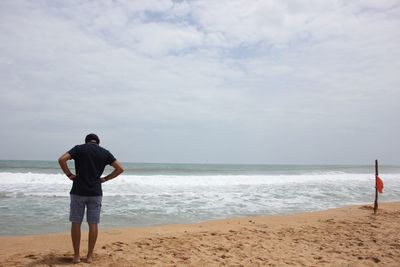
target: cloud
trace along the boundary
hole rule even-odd
[[[400,130],[394,123],[398,109],[400,79],[398,75],[400,53],[397,48],[400,42],[398,31],[400,10],[396,1],[317,1],[313,0],[291,1],[91,1],[34,2],[21,0],[0,2],[0,109],[4,129],[0,134],[0,144],[5,147],[0,158],[7,158],[12,147],[18,147],[17,138],[27,132],[31,134],[32,150],[41,152],[41,158],[51,158],[59,154],[58,141],[64,140],[62,145],[68,146],[87,132],[97,131],[110,146],[117,148],[126,161],[202,161],[206,158],[212,162],[310,163],[327,162],[362,163],[379,154],[397,163],[395,139]],[[12,153],[15,158],[33,158],[21,147]],[[346,152],[359,151],[355,157],[342,155]],[[49,147],[42,139],[51,140],[55,144]],[[128,136],[123,144],[118,142],[120,136]],[[379,145],[367,146],[378,141]]]

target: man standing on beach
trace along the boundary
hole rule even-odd
[[[114,178],[121,174],[124,171],[122,166],[109,151],[99,146],[100,140],[96,134],[88,134],[85,139],[85,144],[77,145],[60,157],[58,161],[62,170],[73,183],[70,193],[70,214],[69,219],[71,223],[71,235],[74,252],[74,256],[73,263],[80,263],[80,249],[81,225],[86,207],[87,211],[87,220],[89,227],[89,236],[87,260],[89,264],[93,259],[93,252],[97,238],[98,232],[98,224],[100,220],[100,214],[102,199],[102,188],[101,184]],[[106,165],[111,165],[114,169],[108,176],[101,177]],[[72,159],[75,163],[75,169],[76,173],[74,174],[68,169],[67,161]]]

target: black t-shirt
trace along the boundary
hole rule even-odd
[[[77,176],[73,181],[73,185],[70,194],[78,195],[83,196],[102,196],[102,191],[101,182],[100,178],[104,170],[106,165],[110,165],[116,160],[114,156],[107,150],[103,148],[96,144],[90,143],[85,143],[87,144],[78,145],[73,148],[68,152],[71,156],[75,163],[76,174]]]

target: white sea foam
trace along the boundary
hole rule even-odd
[[[122,175],[112,181],[112,183],[123,184],[129,184],[166,186],[173,185],[179,186],[182,185],[214,185],[218,186],[225,185],[246,185],[269,184],[301,183],[334,181],[338,182],[349,181],[366,181],[375,179],[373,175],[365,174],[351,174],[340,172],[327,172],[329,173],[294,175],[186,175]],[[14,173],[0,172],[0,185],[11,184],[47,184],[51,185],[58,184],[70,184],[71,181],[63,174],[49,174],[27,173]],[[384,176],[389,178],[396,177],[400,177],[400,174],[388,174]]]
[[[374,182],[374,177],[367,174],[350,174],[334,172],[329,173],[306,175],[194,175],[185,176],[181,175],[149,175],[145,176],[135,175],[123,175],[103,185],[104,194],[113,195],[130,194],[130,190],[136,187],[163,188],[177,188],[225,187],[227,188],[239,186],[262,186],[271,185],[291,186],[305,184],[317,185],[322,186],[332,184],[347,186],[350,184],[363,182],[368,183],[372,186]],[[0,191],[11,193],[24,193],[38,195],[67,195],[71,182],[65,175],[59,174],[16,173],[0,173]],[[384,176],[385,184],[392,183],[397,184],[397,179],[400,175],[394,174],[388,174]]]
[[[31,172],[25,173],[18,173],[0,172],[0,185],[13,184],[68,184],[69,182],[68,178],[64,175],[58,174],[51,174],[29,173]]]
[[[140,226],[158,224],[191,222],[236,216],[285,213],[294,211],[317,210],[358,203],[372,202],[374,197],[374,175],[360,173],[327,172],[323,173],[284,175],[225,175],[123,175],[103,185],[104,198],[103,221],[106,226]],[[0,234],[13,234],[21,232],[26,223],[34,221],[36,225],[31,229],[39,229],[44,222],[53,221],[55,226],[67,221],[69,191],[72,183],[65,175],[59,174],[18,173],[0,172],[0,208],[2,216],[0,216]],[[385,185],[384,192],[380,197],[383,201],[400,200],[400,174],[381,175]],[[38,218],[35,214],[42,214]]]

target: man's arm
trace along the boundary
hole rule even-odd
[[[76,175],[72,174],[68,167],[67,162],[67,161],[72,159],[71,155],[67,152],[63,154],[58,160],[60,166],[63,171],[67,176],[70,180],[71,180],[75,179]]]
[[[121,164],[116,160],[110,165],[114,168],[113,172],[108,175],[104,177],[100,178],[102,183],[103,183],[112,179],[120,175],[124,170]]]

